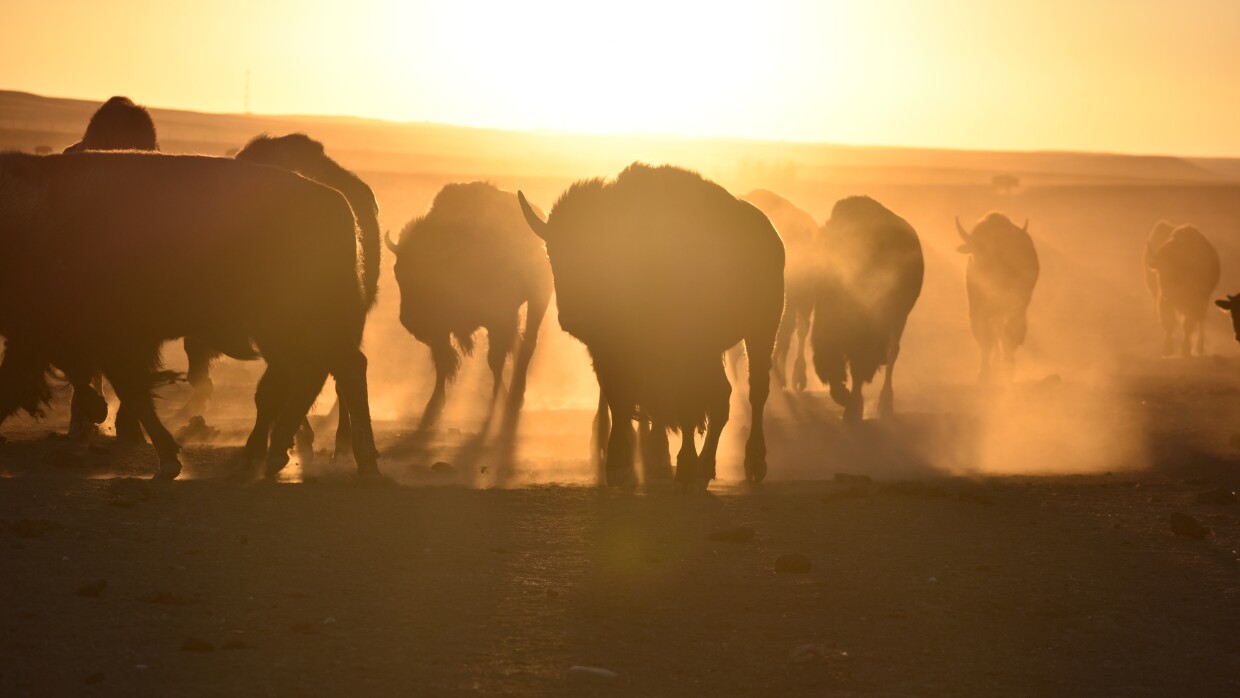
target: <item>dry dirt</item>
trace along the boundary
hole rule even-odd
[[[244,421],[224,422],[220,443],[187,447],[185,481],[148,484],[152,454],[100,437],[90,449],[47,436],[64,425],[60,415],[7,425],[0,466],[0,580],[8,603],[0,610],[0,695],[375,695],[504,693],[534,695],[997,695],[1225,695],[1240,692],[1240,507],[1225,494],[1240,487],[1240,456],[1226,419],[1240,401],[1235,361],[1210,359],[1134,366],[1141,375],[1106,394],[1133,427],[1105,438],[1144,438],[1139,455],[1089,474],[1007,474],[981,447],[931,454],[946,440],[978,444],[995,405],[966,390],[908,390],[903,416],[847,432],[822,393],[774,398],[772,410],[772,481],[754,489],[739,485],[732,456],[707,495],[682,495],[660,481],[627,492],[595,488],[583,454],[589,412],[527,413],[520,444],[497,444],[463,422],[422,438],[401,423],[381,422],[379,434],[392,484],[361,486],[323,456],[275,484],[230,478]],[[1046,379],[1010,389],[1025,412],[1064,413],[1100,388]],[[1169,517],[1185,512],[1212,532],[1201,540],[1173,535]],[[1032,430],[1050,454],[1076,448],[1055,440],[1062,429]],[[781,572],[792,553],[806,557],[810,572]],[[615,677],[581,676],[575,665],[607,669]],[[734,409],[740,435],[747,416]],[[1218,503],[1197,501],[1214,490]]]

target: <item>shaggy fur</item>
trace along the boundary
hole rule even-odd
[[[906,321],[919,296],[924,276],[924,262],[918,235],[908,223],[869,197],[857,196],[837,202],[819,237],[818,248],[822,274],[816,294],[812,340],[816,373],[829,387],[833,399],[844,407],[845,420],[862,420],[864,409],[862,389],[883,365],[887,368],[879,404],[880,416],[891,415],[894,406],[892,375]],[[851,372],[851,390],[845,384]]]
[[[723,368],[722,353],[743,339],[749,354],[753,421],[745,459],[746,475],[754,481],[763,479],[766,469],[762,413],[768,393],[771,355],[783,307],[784,246],[764,214],[695,173],[673,167],[651,167],[637,162],[612,181],[590,180],[575,183],[557,201],[545,223],[527,207],[526,220],[545,239],[554,275],[561,327],[584,343],[592,356],[603,396],[615,425],[607,440],[606,470],[609,484],[624,484],[632,475],[633,436],[630,423],[639,413],[661,431],[679,428],[683,437],[675,475],[679,482],[704,484],[714,477],[717,442],[727,418],[730,387]],[[693,432],[709,426],[700,456],[695,450]]]
[[[93,115],[81,141],[66,148],[65,153],[81,152],[87,150],[140,150],[155,151],[159,149],[155,126],[147,110],[123,96],[114,96],[102,105]]]
[[[1193,340],[1195,336],[1196,354],[1204,354],[1204,336],[1202,324],[1209,300],[1220,280],[1220,261],[1216,250],[1198,229],[1190,225],[1183,225],[1174,229],[1166,242],[1154,250],[1148,261],[1149,268],[1157,274],[1159,314],[1164,332],[1164,354],[1173,354],[1177,327],[1182,329],[1181,355],[1188,356],[1193,354]]]
[[[1016,349],[1023,344],[1027,331],[1027,311],[1040,271],[1038,258],[1033,241],[1026,229],[1018,227],[1002,213],[990,213],[975,224],[971,233],[965,231],[957,218],[956,225],[963,242],[957,251],[970,255],[966,268],[966,287],[972,331],[981,351],[980,381],[986,383],[991,377],[991,361],[995,356],[1001,360],[1007,379],[1011,377]]]
[[[256,399],[259,415],[247,449],[251,457],[266,456],[269,474],[283,467],[295,433],[330,370],[343,385],[354,421],[354,449],[362,472],[377,471],[365,380],[365,358],[359,350],[366,302],[358,279],[353,215],[340,193],[288,172],[225,159],[151,154],[88,152],[67,156],[0,155],[0,260],[9,260],[0,277],[0,333],[48,351],[47,363],[69,356],[72,367],[100,368],[149,434],[160,457],[160,476],[173,478],[179,471],[178,446],[153,411],[150,391],[162,341],[181,336],[199,336],[231,356],[252,356],[256,347],[269,362]],[[54,277],[66,281],[48,288],[45,280]],[[46,294],[29,294],[28,289],[47,287]]]
[[[479,328],[486,328],[489,343],[488,360],[493,376],[493,404],[502,392],[504,366],[509,355],[515,355],[507,414],[511,425],[523,402],[528,368],[552,292],[552,275],[544,244],[525,223],[517,196],[483,182],[447,185],[437,194],[428,213],[407,223],[397,244],[390,246],[396,257],[395,273],[401,292],[401,322],[408,331],[431,348],[436,371],[436,386],[423,414],[423,425],[431,425],[438,417],[446,399],[446,386],[456,377],[461,353],[471,353],[474,334]],[[521,306],[527,307],[524,333],[519,329]]]
[[[755,206],[768,217],[780,235],[786,249],[785,286],[786,304],[776,342],[773,359],[775,377],[784,385],[790,384],[799,392],[807,387],[806,340],[810,327],[814,301],[814,286],[816,271],[813,262],[814,243],[818,230],[817,224],[810,215],[776,194],[766,190],[755,190],[740,198]],[[794,343],[796,347],[796,356],[791,375],[788,374],[787,358]],[[795,332],[796,341],[791,341]]]

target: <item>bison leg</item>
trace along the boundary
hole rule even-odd
[[[600,480],[605,478],[604,468],[610,436],[611,426],[609,408],[603,392],[600,387],[598,406],[593,424],[591,444],[592,463],[599,468]]]
[[[115,427],[118,440],[136,443],[145,443],[145,437],[139,419],[122,398],[117,409]]]
[[[843,421],[854,423],[863,421],[864,415],[864,398],[863,394],[864,380],[859,376],[857,370],[850,365],[851,391],[848,395],[843,416]]]
[[[765,478],[767,471],[765,438],[764,433],[764,410],[769,392],[771,357],[775,338],[773,329],[768,333],[759,333],[745,337],[746,351],[749,358],[749,396],[752,419],[750,435],[746,445],[744,466],[747,480],[751,482],[760,482]]]
[[[1174,335],[1177,325],[1177,314],[1175,309],[1171,302],[1165,297],[1160,297],[1158,307],[1160,321],[1164,333],[1163,356],[1171,356],[1174,352]]]
[[[180,474],[182,467],[178,457],[179,445],[159,420],[154,408],[152,397],[153,382],[149,366],[151,362],[139,360],[125,359],[106,363],[106,374],[122,404],[146,430],[159,457],[159,465],[154,479],[173,480]]]
[[[377,463],[378,455],[369,408],[368,388],[366,376],[368,361],[361,349],[353,349],[347,355],[334,373],[336,377],[341,414],[347,413],[352,441],[352,450],[357,463],[359,476],[376,476],[380,475]]]
[[[337,422],[337,428],[335,436],[335,445],[333,455],[333,460],[348,456],[352,451],[353,434],[350,412],[346,405],[342,390],[337,377],[336,384],[336,390],[337,400],[336,404]]]
[[[268,452],[271,426],[279,412],[289,389],[288,377],[281,371],[278,365],[274,367],[270,363],[257,384],[255,395],[256,417],[255,425],[248,438],[244,451],[248,471],[253,464],[265,460]]]
[[[492,411],[502,395],[504,388],[503,374],[507,358],[512,352],[514,346],[519,316],[517,312],[513,312],[510,317],[506,317],[500,322],[488,327],[488,365],[493,377],[492,392]]]
[[[786,308],[776,336],[776,340],[772,359],[774,376],[778,387],[783,388],[787,386],[787,358],[790,351],[792,337],[796,328],[797,320],[795,311],[791,308]]]
[[[291,366],[287,373],[289,377],[288,388],[271,429],[270,447],[267,452],[265,473],[268,478],[276,477],[289,460],[289,450],[294,446],[294,438],[319,394],[328,374],[327,369],[308,365]]]
[[[446,386],[448,382],[454,375],[459,358],[451,344],[450,338],[446,334],[441,338],[437,338],[431,345],[431,350],[436,372],[436,382],[431,396],[425,408],[420,424],[420,428],[428,428],[436,423],[442,412],[446,398]]]
[[[886,366],[884,373],[884,381],[880,393],[878,408],[880,418],[888,418],[894,415],[894,398],[893,379],[894,367],[900,352],[900,341],[904,327],[902,322],[893,332],[890,337],[887,349]],[[856,382],[854,377],[858,394],[858,401],[860,404],[860,383]]]
[[[604,465],[607,485],[612,486],[622,486],[632,482],[634,466],[634,433],[631,426],[636,404],[626,399],[607,399],[611,414],[612,427],[607,443],[607,451]]]
[[[700,475],[699,462],[695,440],[696,423],[690,419],[681,422],[680,427],[682,443],[676,461],[675,483],[679,486],[695,485],[708,481]]]
[[[94,431],[94,427],[106,419],[108,412],[107,402],[99,392],[95,390],[89,377],[73,375],[66,371],[67,376],[73,388],[73,394],[71,400],[71,416],[69,430],[69,438],[77,440],[85,439]]]
[[[644,481],[663,480],[671,479],[673,474],[669,451],[669,445],[666,426],[643,419],[640,424],[641,446],[644,476]]]
[[[808,387],[807,372],[806,349],[810,325],[810,308],[802,308],[796,314],[796,343],[797,355],[794,363],[792,379],[793,389],[799,392],[804,390]]]
[[[1200,332],[1202,319],[1192,314],[1185,313],[1183,321],[1183,341],[1181,349],[1182,356],[1189,357],[1193,355],[1193,337]]]
[[[215,352],[200,339],[185,336],[183,343],[188,362],[187,379],[193,390],[193,394],[181,411],[188,417],[201,415],[205,412],[208,402],[214,393],[214,385],[210,375],[210,363]]]
[[[732,389],[725,372],[721,368],[714,381],[713,393],[707,407],[707,423],[708,427],[699,459],[699,469],[703,480],[708,481],[716,478],[717,451],[723,429],[730,417],[730,400]]]
[[[518,411],[523,407],[529,366],[537,345],[539,331],[549,305],[551,293],[551,286],[540,290],[528,301],[525,327],[521,335],[519,350],[514,360],[512,381],[508,399],[508,420],[515,420]]]

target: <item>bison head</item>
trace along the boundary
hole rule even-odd
[[[985,235],[977,235],[978,228],[990,220],[989,216],[976,226],[973,233],[966,231],[957,216],[955,221],[958,233],[963,242],[956,250],[962,254],[983,255],[989,251],[989,241]],[[1020,229],[1023,233],[1028,234],[1028,219]]]
[[[524,216],[531,229],[545,242],[554,280],[560,324],[566,332],[582,339],[590,333],[591,319],[608,299],[599,297],[608,287],[603,278],[607,272],[605,263],[593,237],[579,234],[578,225],[564,223],[554,210],[550,218],[544,221],[530,204],[522,192],[518,192],[518,199]]]
[[[1240,294],[1235,295],[1228,295],[1227,298],[1214,301],[1216,306],[1230,315],[1233,325],[1233,329],[1237,342],[1240,342]]]

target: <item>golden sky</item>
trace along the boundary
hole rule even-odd
[[[99,100],[121,93],[150,106],[242,112],[248,69],[252,112],[338,114],[507,128],[616,132],[655,132],[870,144],[999,149],[1049,149],[1240,156],[1240,3],[1235,0],[780,0],[693,2],[678,0],[503,0],[498,2],[373,0],[321,3],[292,0],[156,0],[0,2],[6,38],[0,45],[0,88]]]

